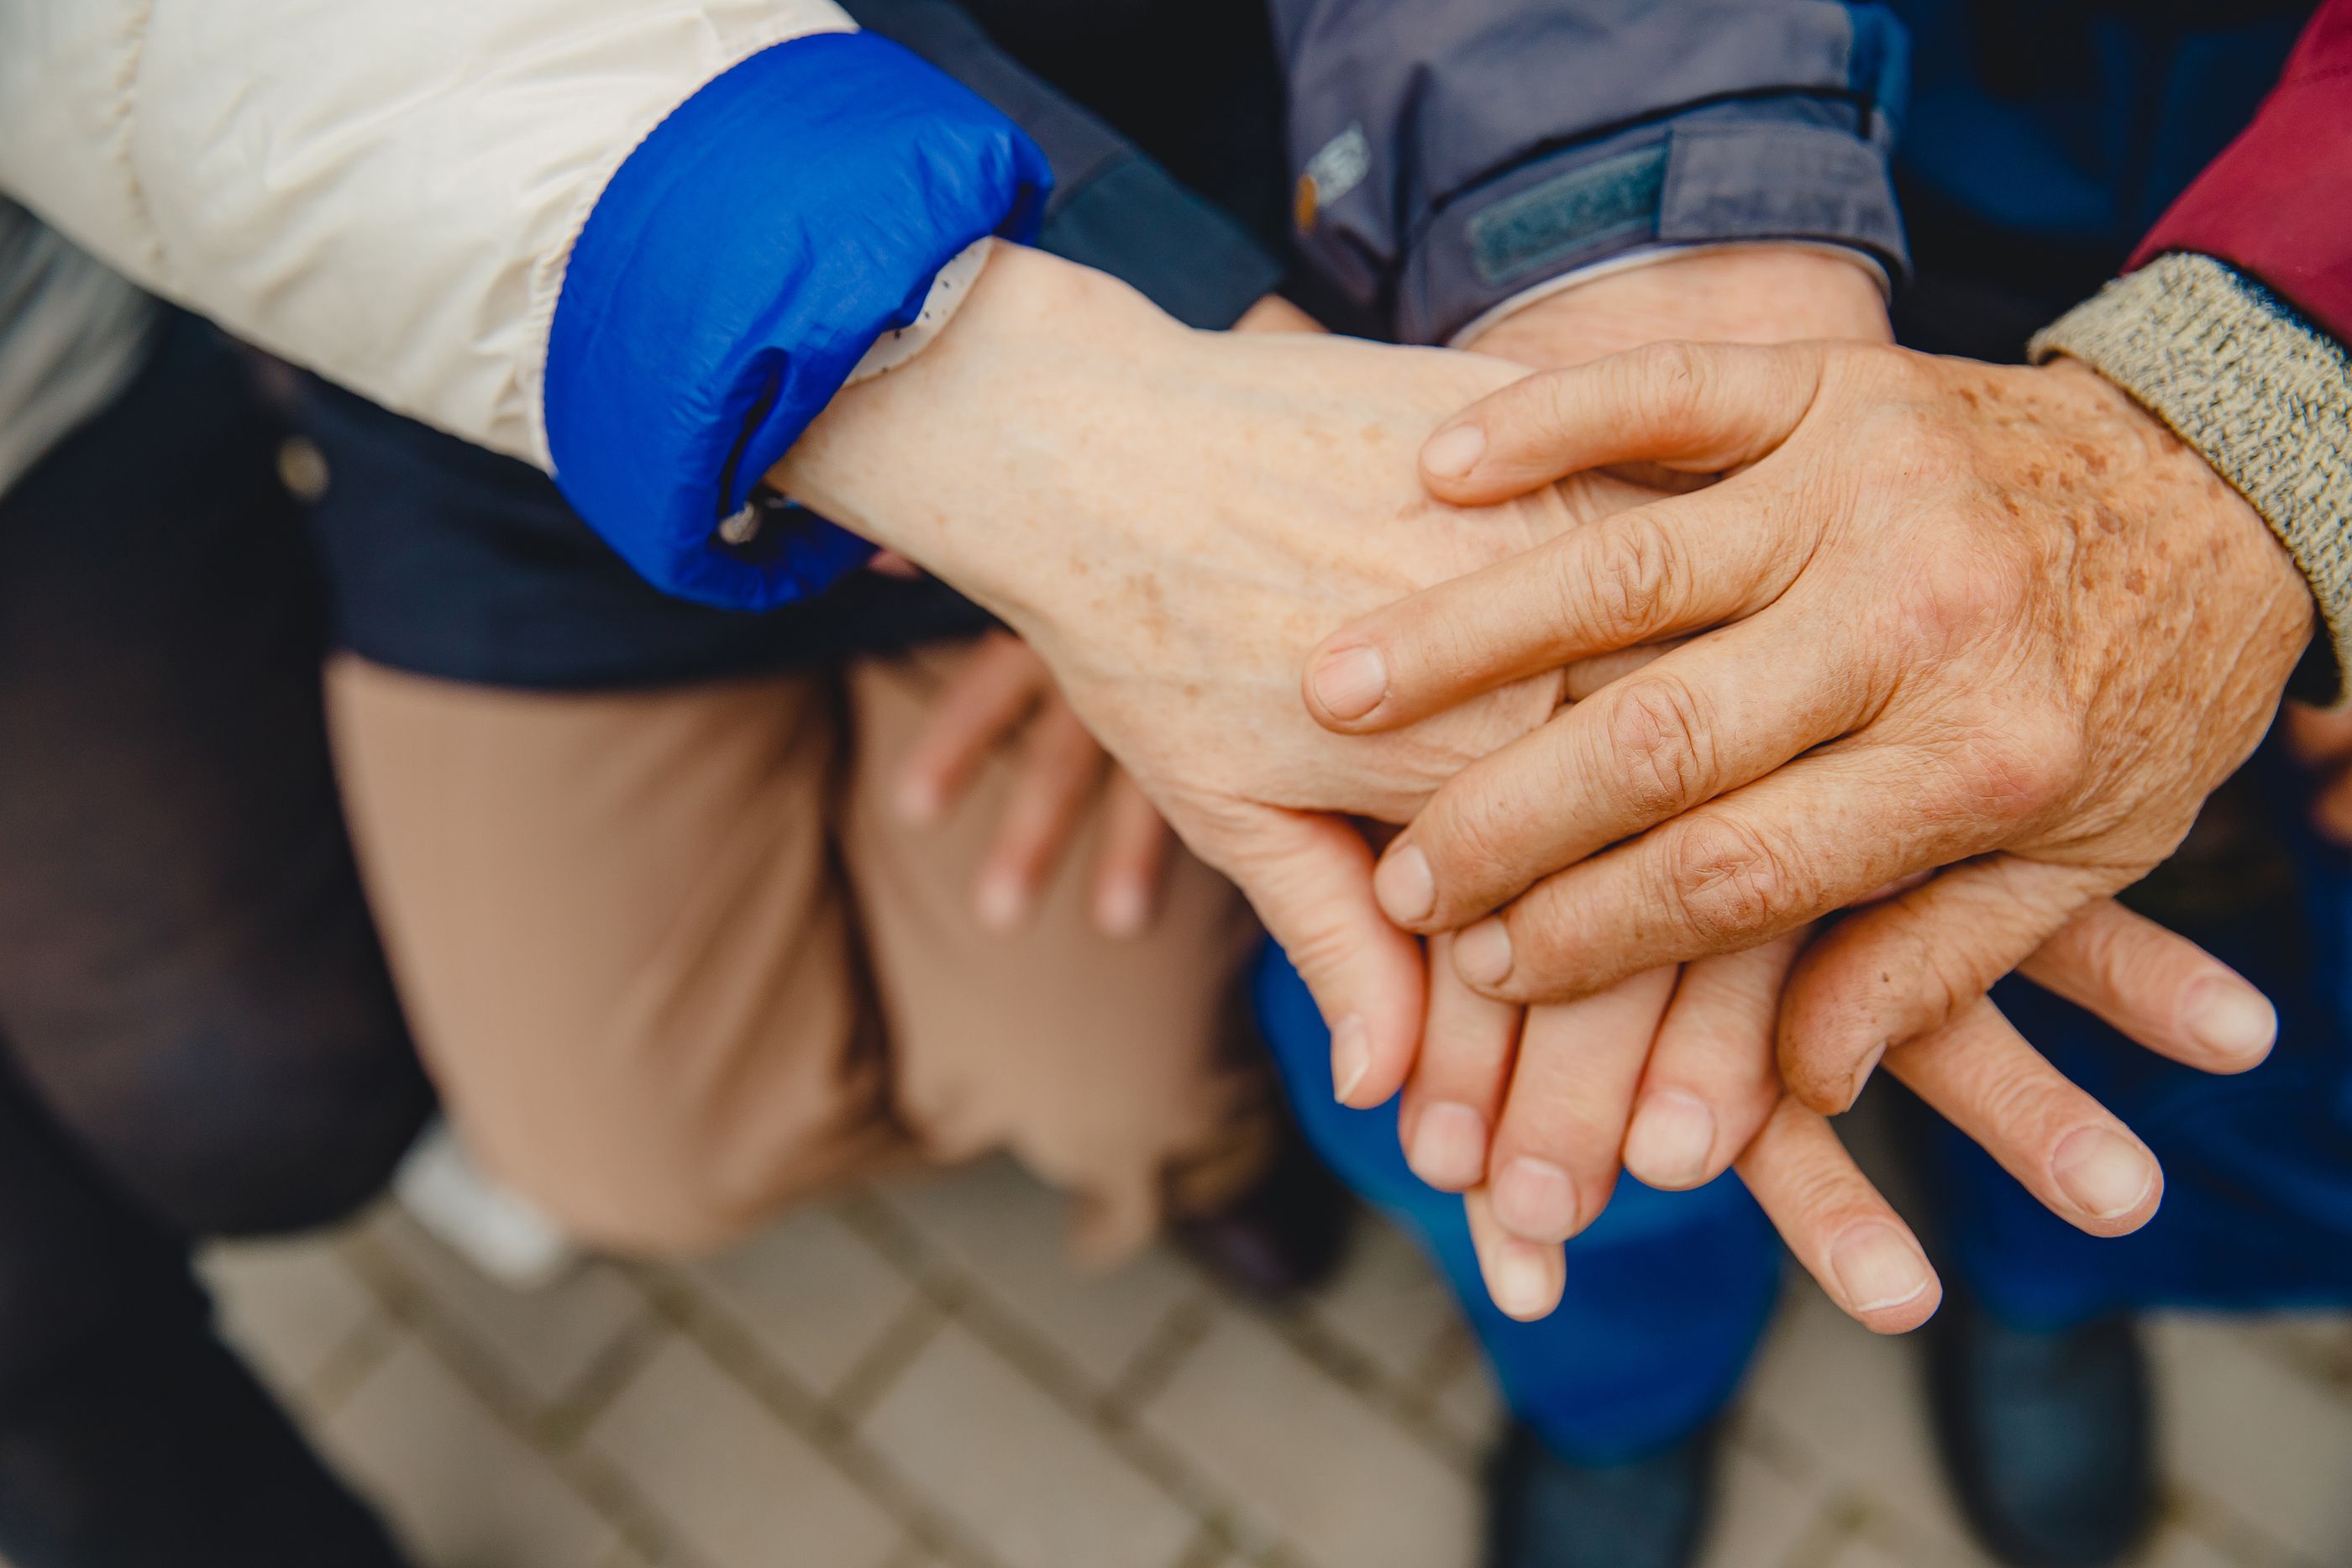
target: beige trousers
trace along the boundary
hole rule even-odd
[[[1272,1144],[1265,1068],[1239,1050],[1227,1007],[1253,928],[1234,890],[1194,859],[1174,855],[1160,917],[1142,939],[1118,942],[1091,928],[1082,895],[1095,824],[1084,831],[1028,931],[990,935],[969,913],[970,881],[995,822],[1010,768],[995,759],[947,825],[926,831],[901,827],[887,808],[891,770],[957,651],[859,664],[840,676],[796,674],[624,694],[554,695],[442,683],[341,657],[327,680],[336,757],[362,866],[415,1032],[455,1125],[489,1170],[595,1244],[663,1254],[704,1250],[743,1234],[793,1200],[903,1160],[954,1161],[1002,1147],[1076,1197],[1080,1249],[1110,1257],[1149,1237],[1166,1211],[1220,1202],[1255,1176]]]

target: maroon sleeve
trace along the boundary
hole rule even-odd
[[[2250,124],[2161,217],[2130,260],[2134,269],[2167,250],[2204,253],[2261,280],[2340,342],[2352,343],[2352,0],[2326,0],[2302,36],[2274,89]]]

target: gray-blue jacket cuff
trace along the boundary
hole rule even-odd
[[[1512,171],[1440,208],[1407,252],[1396,296],[1398,335],[1406,341],[1441,343],[1491,308],[1550,278],[1647,246],[1774,240],[1814,241],[1851,246],[1875,257],[1898,282],[1909,267],[1899,211],[1883,151],[1810,104],[1798,100],[1780,106],[1717,106],[1554,153]]]

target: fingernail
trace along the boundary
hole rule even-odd
[[[1846,1108],[1850,1110],[1860,1096],[1888,1049],[1888,1042],[1882,1040],[1869,1051],[1857,1066],[1851,1079],[1845,1103]]]
[[[1491,1199],[1496,1218],[1511,1233],[1533,1241],[1564,1241],[1578,1229],[1579,1206],[1574,1186],[1565,1170],[1550,1162],[1531,1156],[1519,1156],[1505,1167],[1492,1186]]]
[[[1676,1191],[1696,1186],[1705,1177],[1716,1134],[1717,1121],[1710,1106],[1697,1097],[1681,1090],[1665,1089],[1643,1097],[1626,1137],[1624,1165],[1631,1173],[1650,1186]]]
[[[1425,444],[1421,457],[1425,472],[1443,477],[1458,477],[1468,473],[1484,455],[1487,441],[1482,428],[1475,424],[1465,424],[1439,433]]]
[[[977,916],[985,928],[999,935],[1010,933],[1021,924],[1026,909],[1026,894],[1017,881],[1008,877],[992,876],[982,880],[974,896]]]
[[[2138,1207],[2157,1180],[2157,1166],[2145,1152],[2133,1142],[2103,1126],[2080,1127],[2063,1140],[2053,1155],[2052,1169],[2056,1183],[2073,1202],[2094,1218],[2113,1220]]]
[[[2194,984],[2182,1006],[2182,1026],[2196,1043],[2217,1055],[2231,1060],[2257,1060],[2267,1053],[2276,1040],[2277,1020],[2274,1007],[2260,992],[2238,981],[2216,977]]]
[[[1548,1261],[1537,1249],[1505,1243],[1496,1258],[1490,1286],[1496,1306],[1511,1318],[1524,1321],[1545,1315],[1552,1306],[1552,1282]]]
[[[1852,1312],[1860,1312],[1893,1308],[1912,1301],[1927,1289],[1931,1277],[1924,1260],[1906,1239],[1885,1224],[1869,1223],[1849,1229],[1832,1248],[1831,1268]]]
[[[1440,1190],[1455,1191],[1475,1186],[1485,1174],[1488,1133],[1486,1119],[1471,1106],[1442,1101],[1426,1106],[1419,1117],[1408,1158],[1412,1170],[1425,1183]]]
[[[1462,977],[1476,985],[1497,985],[1507,979],[1513,967],[1512,947],[1507,930],[1501,921],[1488,918],[1459,934],[1454,945],[1454,964]]]
[[[1382,655],[1373,648],[1360,646],[1342,649],[1320,660],[1312,677],[1317,700],[1333,717],[1352,720],[1370,713],[1386,695],[1389,679]]]
[[[1360,1016],[1351,1014],[1341,1019],[1332,1030],[1330,1046],[1336,1099],[1342,1104],[1349,1103],[1351,1095],[1368,1071],[1370,1064],[1368,1027]]]
[[[1387,854],[1375,869],[1375,895],[1389,918],[1402,925],[1426,919],[1433,909],[1435,899],[1433,873],[1424,852],[1410,843]]]
[[[1119,883],[1105,887],[1097,898],[1096,918],[1098,928],[1114,938],[1130,939],[1142,934],[1148,922],[1149,901],[1143,889],[1131,883]]]

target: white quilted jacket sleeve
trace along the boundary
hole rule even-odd
[[[551,467],[541,392],[549,329],[572,244],[615,169],[660,121],[706,83],[769,45],[852,26],[831,0],[0,0],[0,187],[128,276],[265,347],[394,408],[485,445]]]

